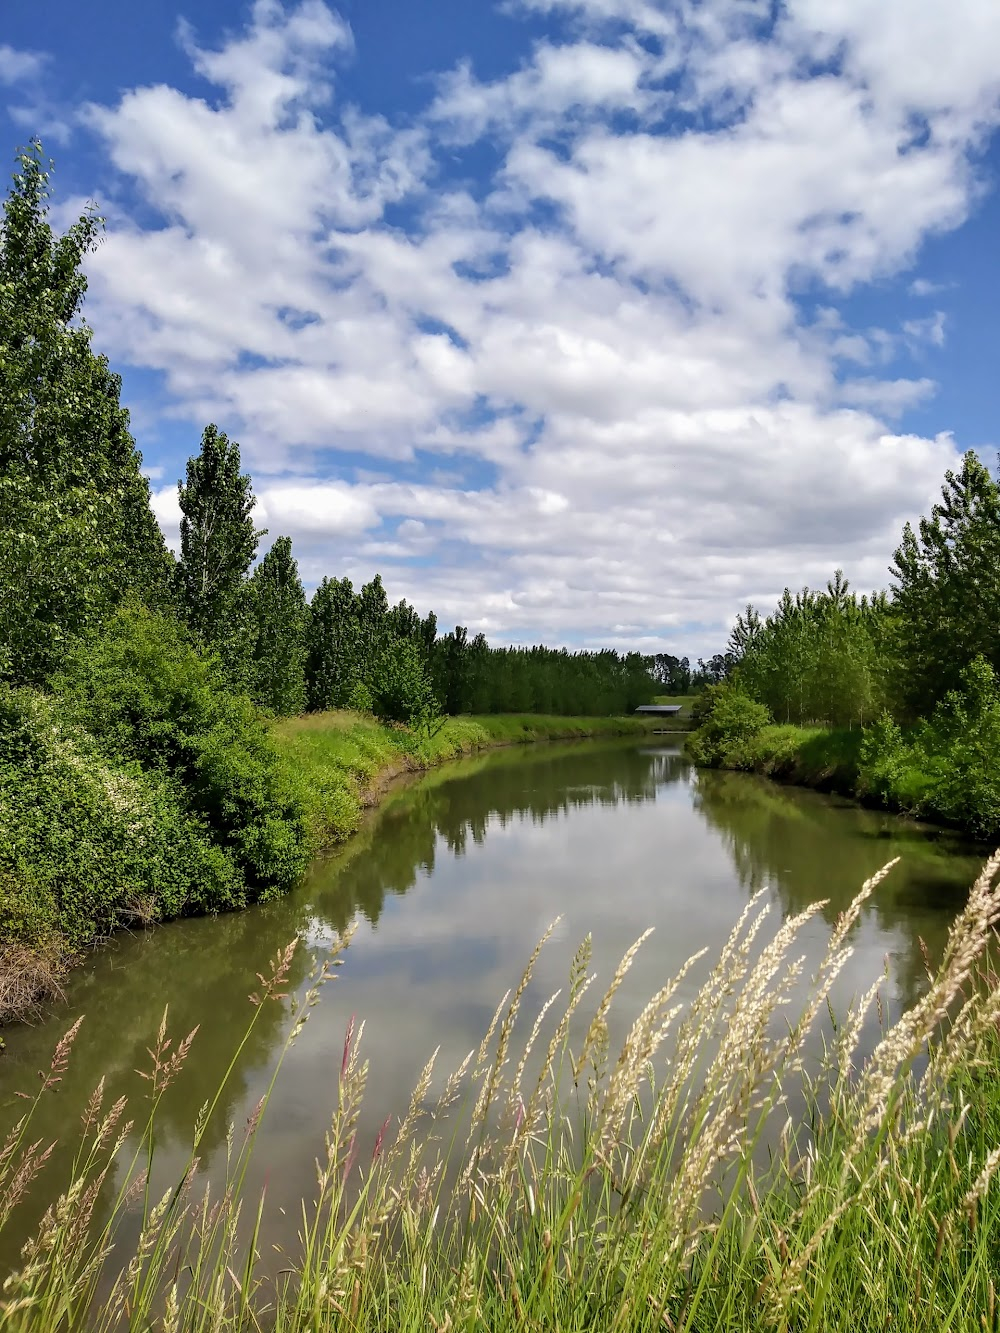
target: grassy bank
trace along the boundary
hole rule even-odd
[[[853,797],[859,797],[860,758],[863,733],[859,727],[852,730],[789,725],[767,725],[753,735],[736,740],[718,756],[713,766],[754,773],[779,781]]]
[[[679,694],[675,695],[663,694],[654,697],[651,702],[656,704],[680,706],[680,712],[665,718],[659,719],[659,726],[666,730],[685,731],[691,730],[695,724],[693,713],[694,706],[698,698],[697,694]]]
[[[358,828],[364,809],[374,803],[384,786],[403,773],[421,771],[456,758],[491,748],[539,741],[647,733],[653,724],[645,718],[567,717],[532,715],[489,715],[450,717],[434,735],[417,735],[401,727],[382,725],[370,716],[344,711],[308,715],[275,723],[272,734],[306,809],[313,851],[320,850],[345,839]]]
[[[694,959],[638,1012],[621,1049],[607,1049],[607,1019],[640,941],[592,995],[587,942],[574,955],[567,989],[537,1016],[520,1013],[539,950],[512,994],[503,998],[480,1046],[446,1079],[429,1062],[409,1101],[370,1144],[355,1141],[367,1070],[359,1027],[348,1024],[314,1198],[303,1202],[299,1240],[267,1274],[268,1199],[245,1197],[245,1170],[275,1082],[240,1132],[230,1131],[226,1188],[208,1199],[197,1168],[221,1095],[192,1117],[190,1155],[153,1194],[142,1184],[153,1155],[162,1091],[184,1071],[194,1035],[172,1045],[165,1026],[150,1048],[150,1100],[137,1111],[135,1130],[119,1130],[131,1110],[94,1093],[69,1178],[53,1180],[31,1125],[36,1106],[52,1095],[73,1053],[70,1030],[0,1155],[0,1230],[16,1223],[20,1202],[34,1189],[55,1201],[0,1294],[0,1326],[15,1333],[57,1328],[309,1331],[399,1333],[548,1330],[669,1333],[853,1333],[899,1327],[918,1333],[998,1333],[995,1258],[1000,1225],[1000,1087],[995,1078],[1000,986],[985,964],[996,917],[995,859],[974,886],[923,997],[893,1023],[886,1015],[883,974],[834,1023],[827,1004],[867,901],[885,872],[869,881],[832,929],[826,954],[811,979],[802,978],[800,952],[822,904],[768,931],[763,902],[751,901],[714,966]],[[341,941],[294,1008],[285,993],[291,951],[280,952],[247,1009],[250,1033],[266,1007],[281,1005],[289,1026],[274,1080],[337,963]],[[806,1105],[789,1119],[789,1091],[802,1084]],[[805,1078],[807,1042],[826,1053]],[[338,986],[350,984],[350,955]]]
[[[865,803],[950,825],[994,847],[1000,839],[1000,679],[981,656],[964,669],[961,689],[947,692],[929,717],[900,723],[886,711],[863,727],[836,728],[774,724],[766,705],[746,692],[739,681],[709,687],[697,709],[698,726],[684,745],[691,760],[702,766],[741,770],[851,796]]]
[[[757,774],[781,782],[845,796],[866,805],[948,826],[991,846],[1000,838],[1000,768],[997,764],[997,729],[965,725],[945,731],[925,722],[905,731],[886,719],[867,728],[843,729],[772,724],[712,735],[712,722],[691,734],[685,749],[694,762],[705,766]]]

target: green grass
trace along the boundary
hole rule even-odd
[[[996,1281],[1000,1239],[1000,1085],[995,1077],[1000,988],[986,961],[996,915],[996,857],[976,883],[923,997],[893,1023],[885,1015],[882,974],[836,1022],[827,1006],[865,905],[885,872],[869,881],[833,928],[825,956],[812,978],[801,978],[801,944],[821,904],[768,931],[761,897],[750,902],[714,967],[692,962],[638,1013],[621,1048],[609,1050],[607,1020],[638,944],[629,951],[602,994],[590,991],[588,942],[572,959],[567,989],[536,1018],[519,1015],[543,941],[513,992],[502,1000],[480,1046],[445,1080],[430,1060],[409,1101],[373,1144],[354,1141],[367,1070],[355,1020],[348,1025],[326,1143],[318,1146],[317,1189],[302,1205],[299,1239],[276,1278],[264,1277],[268,1203],[245,1193],[246,1166],[282,1066],[340,958],[328,958],[289,1017],[286,1042],[262,1104],[230,1139],[226,1186],[208,1199],[196,1165],[222,1093],[192,1118],[191,1150],[159,1201],[143,1185],[165,1086],[183,1075],[190,1039],[173,1044],[164,1024],[150,1048],[150,1098],[134,1132],[117,1138],[129,1108],[93,1097],[68,1179],[51,1180],[31,1120],[68,1065],[75,1029],[64,1038],[0,1155],[0,1232],[14,1221],[30,1188],[55,1201],[0,1294],[0,1328],[16,1333],[66,1329],[274,1330],[278,1333],[457,1333],[546,1331],[620,1333],[870,1333],[891,1328],[916,1333],[998,1333]],[[265,1007],[282,1002],[292,946],[257,985],[246,1041]],[[804,1074],[806,1042],[825,1041],[821,1065]],[[790,1118],[789,1095],[803,1087],[805,1107]]]
[[[903,739],[885,762],[873,768],[870,753],[866,759],[861,750],[867,733],[860,728],[842,729],[776,724],[766,726],[748,738],[731,741],[721,754],[713,755],[711,766],[753,773],[782,782],[846,796],[863,804],[953,827],[988,845],[996,845],[1000,802],[996,794],[996,749],[971,728],[964,751],[954,759],[946,753],[936,754]],[[691,757],[699,763],[697,747]]]
[[[698,695],[669,695],[665,694],[656,696],[650,701],[656,704],[671,705],[680,705],[681,711],[666,718],[658,719],[660,728],[679,731],[689,731],[693,728],[692,707]]]
[[[449,717],[433,736],[418,736],[402,727],[382,725],[368,715],[342,711],[306,715],[274,724],[273,737],[296,782],[307,810],[316,850],[344,840],[358,828],[365,807],[376,799],[381,787],[402,773],[419,771],[456,758],[498,746],[603,735],[641,735],[648,732],[652,722],[643,718],[580,718],[522,714]]]
[[[767,726],[750,738],[737,744],[727,753],[721,766],[760,774],[781,781],[851,796],[857,794],[860,756],[863,733],[859,727],[851,730],[781,724]]]

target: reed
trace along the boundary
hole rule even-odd
[[[188,1163],[161,1198],[149,1189],[159,1097],[182,1068],[198,1036],[172,1037],[166,1017],[150,1053],[148,1104],[136,1129],[123,1102],[106,1107],[100,1085],[87,1108],[72,1172],[60,1190],[47,1177],[49,1146],[31,1134],[40,1099],[53,1095],[72,1055],[72,1028],[0,1153],[0,1228],[13,1225],[28,1191],[44,1187],[55,1199],[2,1290],[0,1324],[4,1329],[333,1330],[718,1330],[906,1330],[959,1333],[1000,1329],[995,1283],[1000,1242],[1000,1088],[994,1075],[1000,1048],[1000,982],[989,966],[1000,854],[985,865],[921,999],[891,1023],[880,1000],[880,978],[836,1021],[830,998],[865,903],[891,865],[867,882],[836,924],[819,967],[806,977],[799,941],[818,905],[769,929],[769,904],[755,897],[693,995],[694,958],[650,999],[613,1050],[607,1020],[642,937],[627,953],[602,994],[594,991],[588,940],[576,952],[565,994],[551,997],[530,1024],[519,1015],[544,938],[476,1048],[443,1080],[431,1056],[400,1119],[363,1144],[358,1127],[368,1071],[361,1024],[352,1021],[345,1036],[338,1095],[317,1163],[316,1195],[302,1205],[298,1252],[280,1278],[264,1280],[261,1256],[267,1221],[265,1200],[246,1197],[246,1167],[271,1095],[268,1090],[240,1133],[230,1129],[225,1182],[212,1196],[198,1175],[200,1145],[221,1097],[196,1117]],[[344,938],[318,969],[294,1013],[271,1085],[340,961]],[[248,1038],[264,1006],[282,1000],[292,945],[259,981],[248,1020]],[[117,1181],[107,1221],[95,1224],[95,1199]],[[123,1254],[122,1236],[138,1216],[138,1237]],[[793,1090],[806,1109],[791,1114]]]

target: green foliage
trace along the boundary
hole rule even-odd
[[[182,517],[180,527],[181,554],[176,570],[179,603],[189,628],[203,645],[217,652],[233,683],[249,685],[254,633],[251,602],[246,576],[255,558],[258,539],[266,533],[255,529],[251,514],[256,503],[249,475],[240,474],[240,448],[212,423],[204,429],[199,454],[188,460],[185,482],[177,484]]]
[[[371,690],[367,684],[361,681],[355,681],[348,694],[345,706],[351,711],[370,714],[374,712],[374,702]]]
[[[638,653],[620,654],[614,651],[576,652],[539,646],[528,648],[491,648],[482,633],[469,640],[464,626],[437,639],[430,664],[435,693],[449,713],[475,712],[480,713],[529,712],[570,715],[609,716],[633,712],[639,704],[651,702],[658,688],[650,669],[652,660]]]
[[[887,805],[953,823],[983,837],[995,838],[1000,832],[1000,767],[996,761],[1000,750],[1000,689],[993,667],[980,655],[960,675],[958,688],[948,692],[928,720],[904,730],[887,717],[866,732],[862,753],[860,785],[862,792],[876,797]]]
[[[83,947],[120,926],[154,921],[192,911],[217,910],[243,902],[241,880],[225,850],[215,845],[203,822],[186,810],[176,785],[165,772],[143,772],[138,765],[111,757],[86,730],[67,719],[60,701],[27,689],[0,689],[0,941],[39,945],[56,936],[73,948]]]
[[[102,221],[92,212],[85,213],[62,237],[54,234],[48,222],[50,184],[38,144],[22,155],[0,222],[0,677],[20,683],[42,683],[58,664],[66,644],[75,634],[97,626],[124,598],[139,589],[150,602],[166,598],[170,559],[149,505],[149,491],[129,428],[128,413],[119,405],[120,380],[91,348],[91,332],[79,317],[87,283],[80,266],[97,241]]]
[[[529,648],[491,648],[482,632],[469,639],[465,626],[438,637],[434,613],[422,619],[407,602],[390,606],[378,575],[356,594],[349,580],[323,579],[312,600],[307,634],[306,675],[307,707],[312,711],[362,706],[362,701],[383,717],[404,721],[427,716],[431,726],[439,708],[448,714],[526,712],[548,714],[608,716],[625,714],[652,699],[657,689],[652,660],[638,653],[621,655],[613,651],[572,653],[540,646]]]
[[[750,740],[772,721],[766,707],[752,699],[736,686],[721,683],[708,686],[695,706],[694,715],[699,727],[687,739],[685,749],[695,762],[709,766],[723,764],[731,751]]]
[[[381,720],[400,722],[412,725],[429,726],[440,710],[418,646],[413,640],[400,638],[389,642],[384,650],[377,670],[373,695],[372,710]]]
[[[251,580],[252,606],[254,633],[252,695],[258,703],[278,716],[296,715],[304,710],[306,698],[305,676],[306,634],[308,609],[289,537],[279,537],[255,570]]]
[[[686,695],[692,690],[693,676],[689,657],[679,658],[672,654],[660,653],[653,657],[651,670],[654,680],[669,695]]]
[[[751,605],[737,620],[730,641],[730,653],[741,689],[767,706],[775,718],[789,723],[824,722],[835,727],[856,725],[878,714],[885,706],[889,694],[892,669],[887,649],[890,630],[890,608],[884,595],[856,597],[839,570],[822,594],[806,589],[794,596],[786,589],[773,614],[763,619]]]
[[[959,687],[964,668],[979,654],[995,669],[1000,669],[1000,642],[996,631],[1000,618],[1000,487],[971,450],[964,457],[959,472],[947,471],[941,501],[932,507],[930,518],[921,519],[916,534],[907,523],[891,569],[898,655],[903,699],[908,717],[927,716],[946,692]]]
[[[380,575],[376,574],[370,582],[362,587],[357,597],[354,609],[357,653],[354,669],[358,678],[366,682],[374,694],[378,687],[377,677],[385,657],[385,651],[392,637],[392,630],[389,617],[389,603]]]
[[[784,724],[768,725],[729,747],[719,761],[720,766],[738,771],[751,772],[777,780],[850,796],[857,795],[863,734],[859,729],[832,729]]]
[[[855,764],[834,765],[840,787],[893,808],[947,821],[985,838],[1000,835],[1000,699],[995,681],[1000,662],[996,625],[1000,616],[1000,486],[971,451],[958,471],[947,471],[941,500],[915,530],[907,523],[892,566],[893,596],[855,597],[839,571],[824,593],[786,591],[773,614],[764,619],[750,606],[737,620],[728,646],[739,687],[787,723],[826,722],[837,736],[841,728],[865,727]],[[781,739],[769,728],[753,743],[726,750],[695,740],[691,753],[701,760],[814,782],[798,728]]]
[[[84,641],[75,649],[57,683],[68,715],[98,738],[108,754],[123,763],[134,763],[173,782],[187,814],[201,822],[233,861],[241,902],[256,901],[290,888],[305,864],[304,825],[299,799],[276,755],[263,718],[248,697],[233,693],[210,658],[201,657],[176,621],[135,607],[119,612],[100,636]]]
[[[306,684],[307,706],[310,711],[323,711],[347,705],[358,676],[359,639],[360,635],[355,594],[350,580],[323,578],[312,598],[306,640]]]
[[[861,749],[860,790],[862,794],[875,797],[886,805],[917,809],[926,790],[926,776],[912,767],[912,755],[908,750],[900,727],[889,713],[885,713],[865,730]]]

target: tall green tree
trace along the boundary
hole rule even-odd
[[[358,606],[359,600],[349,579],[324,578],[312,597],[307,633],[306,670],[307,707],[311,711],[320,711],[344,706],[359,680],[359,647],[360,635]]]
[[[376,573],[372,580],[361,588],[357,602],[359,659],[358,676],[365,684],[370,686],[389,643],[395,636],[394,626],[390,619],[388,598],[380,575]]]
[[[233,682],[247,685],[252,674],[250,662],[253,639],[252,609],[247,574],[255,558],[258,541],[267,531],[256,529],[251,515],[256,503],[250,477],[241,473],[239,445],[211,423],[203,431],[200,452],[187,461],[186,481],[177,484],[182,518],[180,526],[181,555],[176,569],[178,599],[189,628],[204,646],[218,653]]]
[[[730,639],[728,652],[733,674],[742,691],[765,706],[779,722],[820,722],[848,726],[869,720],[888,704],[887,686],[892,671],[884,648],[890,612],[884,595],[857,597],[839,569],[822,593],[806,588],[794,595],[786,588],[774,611],[764,620],[751,605],[739,616]]]
[[[253,672],[251,692],[256,701],[279,716],[291,716],[304,711],[306,699],[305,661],[308,608],[290,538],[282,536],[277,538],[251,577],[251,601],[254,629]]]
[[[131,595],[158,604],[168,597],[170,558],[151,510],[148,485],[120,398],[121,380],[92,348],[92,332],[80,316],[87,285],[82,263],[96,244],[103,222],[89,209],[60,236],[49,225],[50,175],[37,142],[18,157],[18,167],[0,219],[0,675],[25,683],[41,683],[56,669],[71,638],[98,626]]]
[[[916,532],[908,523],[890,569],[904,710],[910,715],[928,715],[948,690],[958,688],[965,668],[980,654],[995,670],[1000,666],[1000,487],[973,451],[965,453],[960,470],[946,472],[941,501],[933,506],[929,517],[921,519]]]

